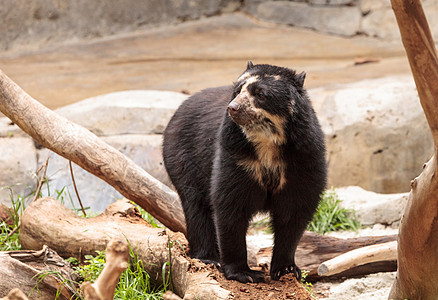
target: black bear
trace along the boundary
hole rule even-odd
[[[164,132],[163,152],[165,167],[180,197],[185,215],[191,257],[220,266],[227,278],[244,282],[260,282],[264,280],[262,272],[251,270],[247,265],[246,234],[249,223],[254,214],[261,211],[270,212],[274,233],[274,245],[270,271],[271,278],[277,280],[286,273],[293,273],[299,279],[302,273],[295,263],[295,252],[299,241],[308,223],[312,218],[326,184],[327,170],[325,155],[324,135],[303,85],[305,75],[286,68],[263,64],[257,65],[248,62],[247,68],[234,85],[207,89],[190,97],[178,108]]]

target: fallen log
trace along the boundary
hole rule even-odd
[[[297,263],[300,268],[309,272],[307,278],[310,281],[315,281],[323,278],[318,273],[318,268],[320,264],[352,250],[368,246],[373,245],[396,241],[398,235],[380,236],[372,236],[344,239],[320,235],[312,232],[306,231],[300,241],[295,256]],[[388,261],[377,261],[354,267],[343,272],[329,276],[327,279],[336,279],[344,277],[348,277],[364,275],[372,273],[394,271],[396,270],[396,260]],[[272,247],[269,247],[261,249],[257,255],[257,264],[264,265],[269,268],[270,259],[272,254]]]
[[[318,275],[323,276],[328,276],[335,275],[358,266],[376,262],[389,261],[397,261],[397,242],[395,241],[390,242],[374,245],[364,247],[353,250],[338,256],[330,260],[323,262],[318,268]]]
[[[169,188],[150,175],[131,160],[115,149],[104,142],[88,130],[68,120],[45,107],[30,96],[0,70],[0,111],[25,132],[43,146],[72,161],[87,171],[107,182],[127,198],[135,202],[156,218],[172,231],[185,233],[185,220],[178,196]]]
[[[9,295],[7,299],[21,299],[12,297],[17,297],[21,294],[16,290],[11,294],[12,290],[19,287],[22,292],[31,300],[52,299],[60,291],[59,299],[71,299],[75,287],[62,284],[63,279],[48,275],[49,271],[52,274],[61,274],[63,278],[73,280],[72,275],[73,271],[67,262],[62,259],[58,254],[46,246],[42,246],[42,250],[38,251],[19,250],[17,251],[8,251],[0,252],[0,289],[0,298]]]
[[[53,198],[45,197],[34,201],[22,214],[20,240],[24,249],[40,248],[42,244],[46,244],[59,253],[62,257],[76,257],[82,260],[86,254],[96,255],[96,251],[103,251],[108,243],[113,238],[127,240],[134,252],[138,255],[138,259],[143,261],[145,270],[150,276],[152,283],[156,285],[162,284],[162,266],[171,261],[171,278],[175,293],[186,299],[226,299],[231,293],[221,287],[211,276],[209,271],[190,271],[193,261],[186,257],[185,253],[187,246],[187,242],[183,234],[157,228],[152,228],[139,214],[136,208],[127,200],[120,200],[110,205],[101,215],[91,218],[80,218]]]

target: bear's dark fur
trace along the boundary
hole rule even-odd
[[[324,136],[303,85],[305,73],[298,74],[290,69],[268,65],[253,65],[250,61],[246,70],[233,86],[208,89],[194,95],[185,101],[174,114],[164,133],[163,151],[165,166],[182,202],[187,224],[187,234],[191,256],[205,262],[220,265],[227,278],[245,282],[261,282],[264,278],[261,272],[251,270],[247,265],[246,234],[249,222],[256,212],[265,211],[270,212],[274,234],[274,246],[270,272],[271,278],[278,280],[282,275],[292,272],[300,279],[301,273],[294,258],[297,245],[318,204],[327,181]]]

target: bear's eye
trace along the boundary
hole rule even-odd
[[[264,99],[265,97],[265,95],[264,90],[260,88],[256,88],[254,91],[254,96],[259,97],[257,98]]]

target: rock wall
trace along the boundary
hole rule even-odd
[[[30,44],[35,46],[78,39],[83,39],[107,36],[114,34],[132,31],[142,27],[165,24],[171,24],[236,10],[240,7],[240,1],[234,0],[125,0],[121,1],[113,0],[74,0],[70,1],[60,0],[2,0],[0,7],[0,18],[2,24],[0,28],[0,51],[22,46],[28,48]]]
[[[382,193],[389,193],[406,192],[410,190],[410,181],[421,173],[423,164],[429,160],[433,153],[433,146],[432,137],[420,103],[413,79],[409,76],[395,76],[384,78],[360,81],[355,83],[315,89],[309,91],[323,128],[326,138],[329,169],[329,186],[346,186],[355,185],[371,191]]]
[[[299,0],[277,1],[253,0],[245,0],[244,10],[256,17],[265,21],[312,29],[322,32],[345,36],[353,36],[359,34],[386,39],[394,40],[400,38],[399,32],[395,17],[391,7],[390,0]],[[438,38],[438,0],[424,0],[422,3],[432,32],[436,41]]]
[[[147,27],[178,23],[224,13],[242,11],[264,21],[312,29],[321,32],[345,36],[352,36],[360,34],[386,39],[399,39],[399,32],[389,0],[290,0],[286,1],[254,0],[128,0],[121,1],[111,0],[78,0],[74,1],[56,0],[2,0],[0,7],[0,19],[3,23],[0,27],[0,51],[21,47],[27,49],[49,44],[107,36],[120,33],[128,32]],[[434,38],[438,41],[438,0],[424,0],[423,4]]]

